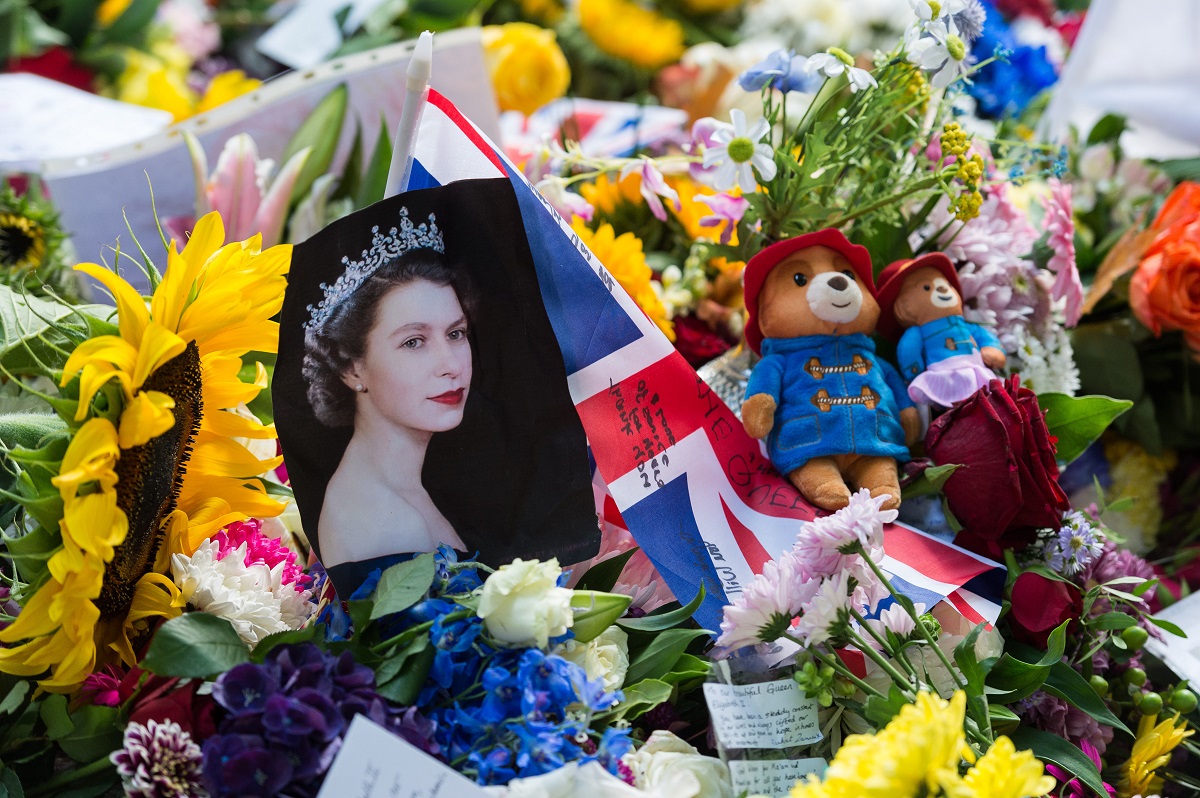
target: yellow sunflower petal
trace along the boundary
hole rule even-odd
[[[245,438],[265,440],[276,438],[275,424],[264,425],[255,418],[242,415],[226,410],[218,410],[214,412],[206,412],[203,418],[201,428],[217,435],[232,438]]]
[[[227,409],[251,402],[267,385],[269,376],[260,362],[256,369],[256,377],[253,383],[241,382],[238,375],[242,365],[241,357],[225,355],[209,355],[201,358],[203,390],[203,403],[205,408]]]
[[[201,503],[190,516],[186,516],[184,526],[172,530],[167,539],[172,554],[179,553],[188,556],[194,554],[200,543],[234,522],[246,520],[247,516],[243,513],[232,511],[227,500],[217,497],[213,497]]]
[[[192,294],[192,287],[205,264],[215,251],[222,246],[225,232],[219,213],[213,212],[202,217],[196,222],[188,241],[181,252],[177,253],[173,246],[168,252],[168,263],[162,282],[155,291],[151,301],[151,315],[154,320],[171,331],[177,330],[180,318]]]
[[[264,518],[279,516],[287,505],[269,496],[260,484],[237,478],[210,476],[196,476],[185,481],[180,493],[179,504],[190,516],[212,496],[221,496],[227,501],[232,511],[241,514],[245,517]]]
[[[135,347],[140,343],[143,331],[150,317],[145,301],[133,286],[111,270],[94,263],[85,263],[75,266],[76,270],[85,273],[103,284],[112,294],[119,316],[119,327],[121,338]]]
[[[175,400],[166,394],[156,391],[140,391],[125,407],[120,417],[119,442],[121,448],[126,449],[141,445],[171,429],[176,421],[172,410],[175,406]]]
[[[138,659],[130,639],[140,637],[148,630],[147,620],[153,618],[169,619],[180,615],[186,603],[174,583],[166,575],[151,572],[145,575],[138,581],[130,608],[120,626],[114,621],[97,628],[97,644],[116,653],[123,663],[130,666],[137,664]]]
[[[60,385],[65,386],[80,372],[79,403],[75,420],[80,421],[86,417],[93,397],[110,380],[117,379],[128,396],[132,392],[131,375],[135,367],[138,353],[136,348],[123,339],[116,336],[102,336],[82,342],[70,355],[64,367]]]
[[[155,320],[150,322],[146,328],[142,343],[137,352],[137,360],[133,373],[133,388],[139,388],[154,371],[165,363],[183,352],[186,347],[186,342],[173,332],[163,326]]]
[[[119,454],[117,430],[107,419],[95,418],[86,422],[76,433],[65,452],[58,476],[52,478],[52,484],[58,487],[64,501],[71,501],[81,484],[95,481],[100,483],[101,490],[110,490],[117,481],[115,467]]]
[[[261,460],[239,443],[202,430],[196,437],[188,467],[190,472],[193,468],[207,475],[243,478],[251,478],[278,467],[282,462],[282,457],[273,457]]]

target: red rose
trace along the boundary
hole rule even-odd
[[[94,73],[74,60],[70,51],[65,48],[56,46],[49,48],[39,56],[12,59],[9,63],[7,71],[39,75],[86,91],[93,91]]]
[[[1083,613],[1083,596],[1079,588],[1072,584],[1057,580],[1050,579],[1033,572],[1026,572],[1017,577],[1012,587],[1009,623],[1016,638],[1044,650],[1050,633],[1065,621],[1071,620],[1075,621],[1068,629],[1068,635]]]
[[[1029,545],[1039,528],[1059,528],[1063,513],[1071,508],[1066,495],[1059,485],[1054,442],[1049,433],[1034,392],[1020,386],[1019,377],[1013,376],[1007,381],[995,380],[964,401],[959,403],[932,423],[926,437],[926,452],[937,464],[960,464],[943,488],[949,508],[964,529],[955,540],[956,544],[998,560],[1004,550]]]

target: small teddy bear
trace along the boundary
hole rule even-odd
[[[908,383],[908,396],[917,404],[947,407],[967,398],[996,378],[991,369],[1005,366],[1006,356],[997,337],[987,329],[964,319],[960,285],[954,265],[946,255],[934,252],[914,259],[898,261],[888,266],[879,276],[880,333],[893,340],[898,338],[897,359],[901,374]]]
[[[850,243],[839,230],[827,229],[778,242],[755,255],[745,269],[746,340],[750,348],[764,356],[751,373],[742,410],[743,425],[752,437],[766,440],[769,458],[809,502],[830,512],[847,506],[852,490],[866,487],[873,496],[888,495],[884,509],[899,507],[901,497],[896,462],[909,460],[908,442],[915,440],[921,424],[899,374],[891,365],[876,357],[872,334],[879,316],[869,254],[865,248]]]

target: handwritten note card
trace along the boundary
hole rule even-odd
[[[476,784],[402,739],[360,715],[354,718],[317,798],[468,798],[486,798],[487,793]]]
[[[822,738],[819,728],[816,701],[805,697],[792,679],[746,685],[704,684],[704,690],[715,730],[720,743],[727,748],[781,748],[814,743]]]
[[[776,797],[789,795],[794,784],[808,774],[822,775],[827,764],[823,758],[807,758],[796,760],[731,761],[728,763],[731,773],[734,792]]]

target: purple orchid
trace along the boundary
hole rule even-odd
[[[660,198],[667,199],[677,211],[681,208],[677,192],[667,185],[663,176],[652,160],[648,158],[643,158],[638,161],[628,164],[620,173],[620,180],[635,172],[640,175],[640,192],[655,217],[661,221],[666,221],[667,217],[666,211]]]
[[[706,205],[714,212],[710,215],[706,215],[699,220],[699,224],[704,227],[721,227],[719,243],[724,245],[729,243],[738,224],[749,207],[749,201],[743,198],[725,193],[719,193],[714,195],[697,195],[696,199]]]

